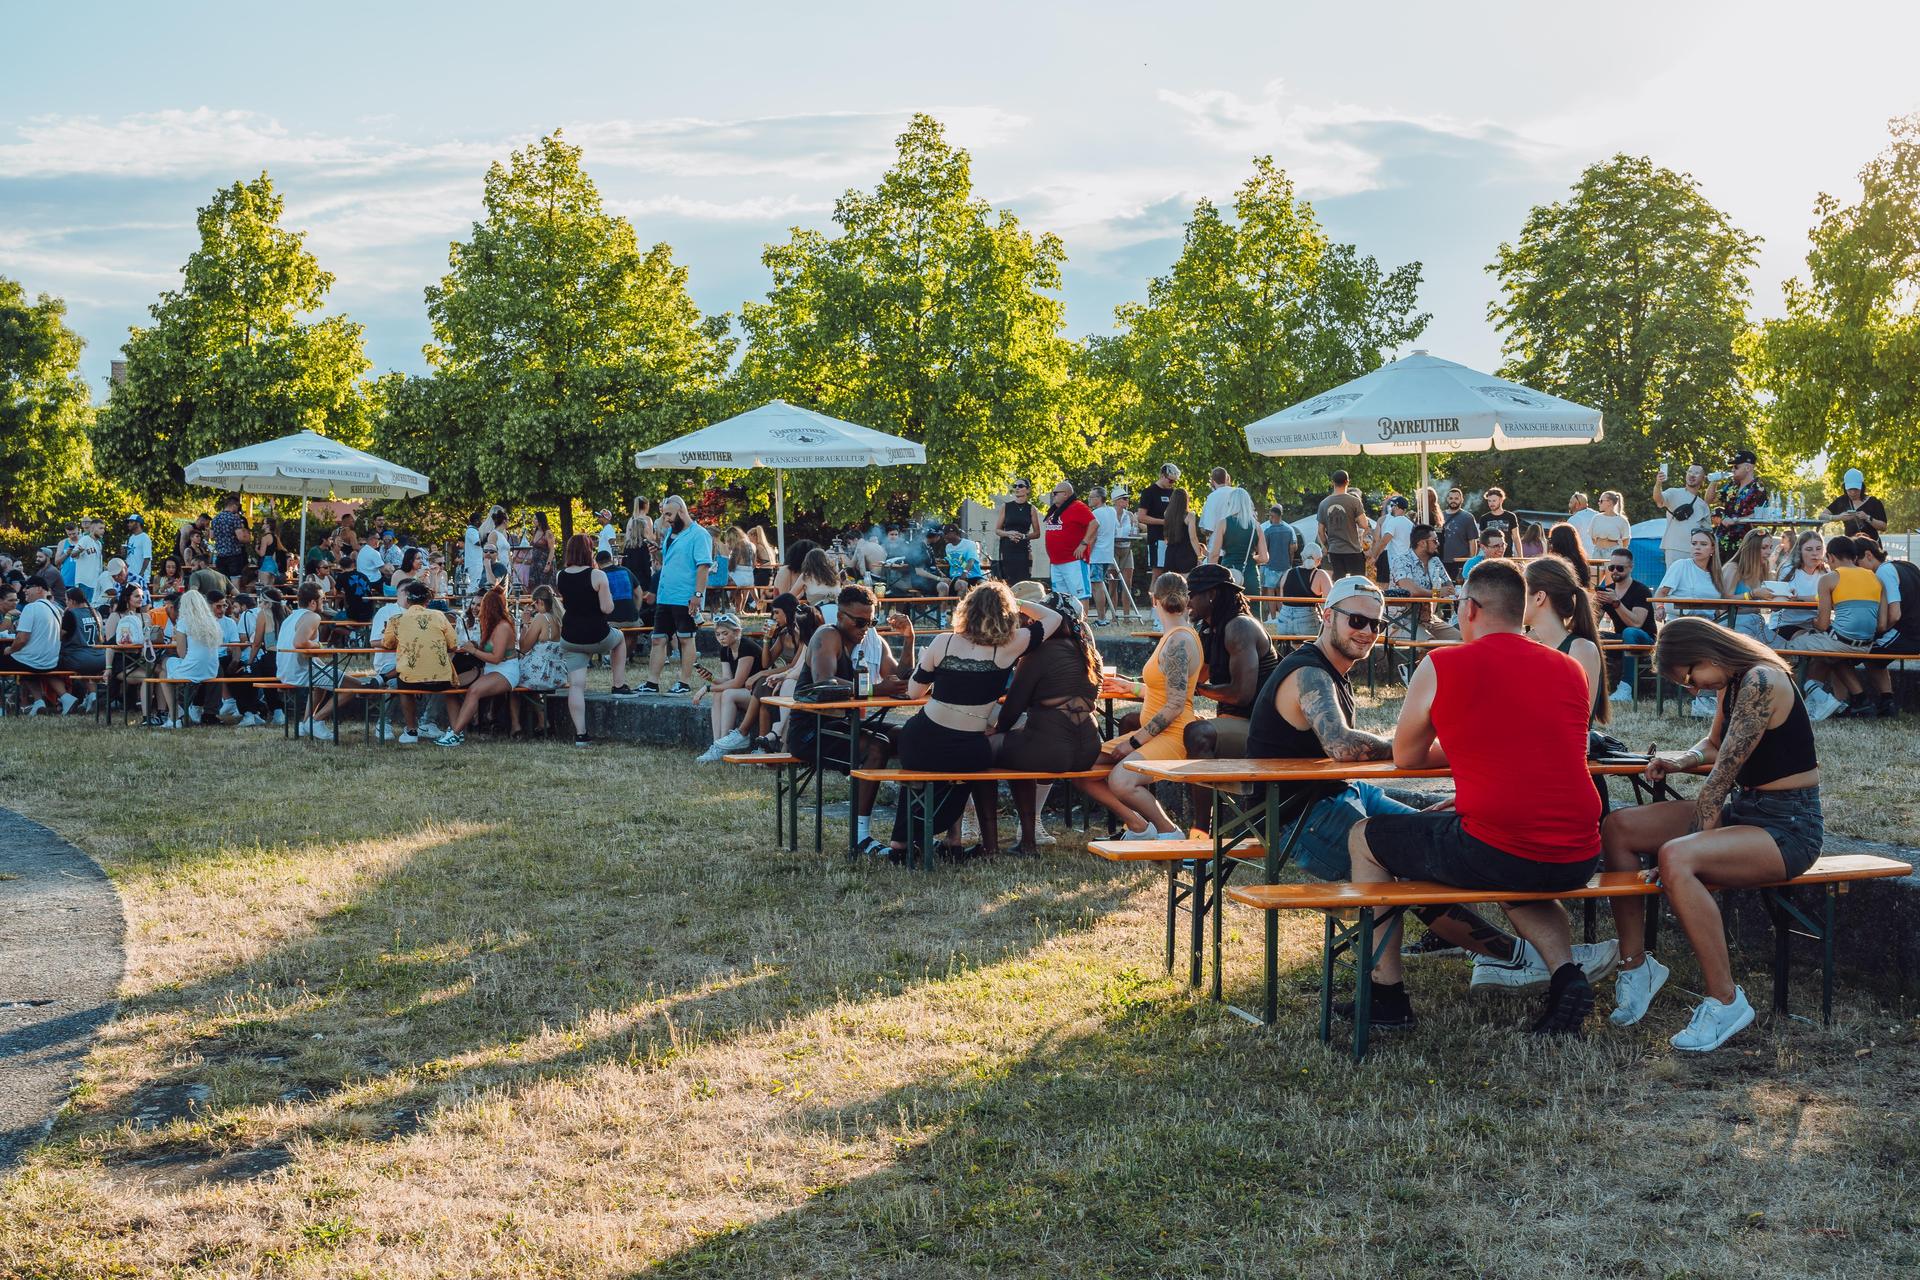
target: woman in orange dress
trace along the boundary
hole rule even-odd
[[[1111,766],[1107,778],[1079,784],[1087,794],[1107,807],[1126,827],[1125,839],[1182,838],[1186,833],[1176,827],[1154,796],[1150,779],[1126,766],[1130,760],[1169,760],[1185,758],[1184,730],[1194,720],[1193,693],[1203,666],[1200,640],[1188,620],[1188,587],[1183,575],[1168,571],[1154,580],[1151,599],[1163,638],[1142,671],[1143,704],[1138,728],[1105,744],[1098,763]]]

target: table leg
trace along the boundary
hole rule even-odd
[[[815,717],[814,749],[815,835],[815,851],[817,855],[823,852],[824,794],[823,777],[823,731],[825,726],[816,712]],[[803,714],[800,708],[795,708],[792,714]]]
[[[855,858],[858,852],[857,833],[857,816],[859,783],[853,778],[851,770],[860,767],[861,759],[859,752],[859,732],[861,720],[860,709],[854,708],[848,712],[849,733],[848,760],[849,770],[847,777],[849,810],[847,835],[849,860]]]
[[[1355,996],[1353,1016],[1352,1058],[1357,1062],[1363,1059],[1367,1050],[1370,1028],[1372,989],[1371,970],[1373,966],[1374,913],[1372,907],[1360,907],[1356,930],[1356,946],[1350,950],[1355,969]]]

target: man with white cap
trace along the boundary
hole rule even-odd
[[[1331,585],[1315,642],[1296,649],[1271,673],[1255,701],[1247,738],[1247,756],[1256,759],[1330,758],[1344,762],[1387,760],[1393,756],[1393,740],[1355,727],[1349,670],[1369,655],[1381,627],[1385,601],[1378,587],[1362,576],[1345,576]],[[1306,872],[1326,880],[1350,879],[1349,833],[1362,819],[1419,812],[1370,783],[1350,782],[1312,807],[1294,848],[1294,861]],[[1475,963],[1473,987],[1527,990],[1546,985],[1552,977],[1534,949],[1491,925],[1464,907],[1429,908],[1418,913],[1430,932],[1452,947],[1472,951],[1491,963]],[[1376,993],[1373,1024],[1381,1028],[1413,1026],[1414,1018],[1404,998]],[[1576,956],[1583,963],[1600,961],[1597,953]]]
[[[1887,528],[1888,522],[1884,505],[1879,498],[1865,493],[1863,472],[1857,468],[1849,468],[1842,479],[1844,492],[1827,506],[1825,513],[1842,518],[1849,534],[1867,532],[1877,536]]]

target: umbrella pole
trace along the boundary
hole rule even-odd
[[[1417,510],[1416,523],[1423,523],[1427,514],[1424,505],[1424,494],[1429,485],[1428,460],[1428,445],[1423,439],[1420,443],[1420,484],[1415,496],[1415,506]]]
[[[308,508],[309,498],[302,496],[301,521],[300,558],[291,579],[297,589],[304,580],[305,565],[307,546]]]
[[[776,479],[775,494],[778,555],[780,563],[785,563],[786,546],[784,535],[784,503],[783,470],[776,468]]]

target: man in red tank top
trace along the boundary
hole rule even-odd
[[[1354,881],[1430,880],[1465,888],[1560,892],[1584,886],[1598,867],[1600,802],[1586,767],[1589,697],[1584,673],[1577,660],[1528,639],[1521,630],[1526,585],[1517,567],[1492,559],[1476,566],[1468,578],[1459,620],[1466,644],[1432,650],[1410,681],[1394,741],[1394,763],[1403,768],[1450,767],[1457,788],[1453,812],[1426,811],[1369,818],[1351,829],[1349,847]],[[1572,956],[1570,920],[1558,902],[1508,905],[1514,929],[1536,948],[1551,973],[1546,1011],[1532,1028],[1537,1034],[1577,1034],[1595,1001],[1591,982]],[[1405,1001],[1397,936],[1389,940],[1374,974],[1377,1005],[1396,1012]],[[1508,726],[1523,725],[1517,750]]]

